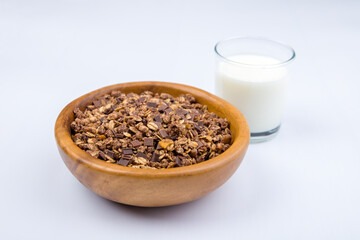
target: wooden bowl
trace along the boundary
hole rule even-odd
[[[228,180],[240,165],[249,144],[249,131],[247,123],[243,115],[234,106],[222,99],[202,90],[189,86],[165,82],[131,82],[104,87],[87,94],[73,101],[64,108],[58,117],[55,126],[55,136],[61,157],[72,174],[86,187],[97,194],[112,201],[135,206],[152,207],[174,205],[192,201],[210,193]],[[182,167],[167,169],[137,169],[106,162],[92,157],[80,148],[72,141],[70,125],[74,118],[73,110],[78,107],[82,110],[96,98],[114,90],[119,90],[126,93],[132,92],[140,93],[146,90],[160,93],[165,92],[175,96],[185,93],[189,93],[194,96],[199,103],[207,105],[209,110],[229,120],[232,137],[232,145],[223,153],[216,157],[198,164]]]

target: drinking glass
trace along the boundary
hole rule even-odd
[[[280,128],[284,104],[284,97],[289,77],[289,64],[295,59],[295,51],[290,47],[281,43],[263,38],[247,37],[237,37],[218,42],[215,46],[216,60],[216,94],[231,103],[243,113],[248,122],[251,135],[251,143],[261,142],[269,140],[275,137]]]

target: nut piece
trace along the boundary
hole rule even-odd
[[[191,141],[189,145],[191,148],[197,148],[198,147],[198,143],[193,141]]]
[[[156,131],[160,128],[158,126],[155,122],[151,122],[147,124],[147,127],[152,130],[155,131]]]
[[[141,165],[146,165],[148,162],[145,158],[141,157],[136,157],[134,160],[135,163]]]
[[[141,125],[137,128],[142,132],[148,132],[149,130],[149,128],[143,125]]]
[[[133,119],[138,122],[141,122],[142,120],[143,119],[139,116],[133,116]]]
[[[127,132],[122,133],[126,136],[126,137],[131,138],[131,134]]]
[[[231,135],[225,135],[222,140],[223,143],[228,144],[231,142]]]
[[[168,150],[168,151],[172,151],[174,148],[174,144],[173,140],[169,139],[164,139],[160,141],[159,144],[162,148]]]
[[[129,126],[129,130],[134,133],[138,132],[138,131],[135,127],[131,126],[130,128]]]
[[[106,136],[104,135],[100,135],[98,136],[97,136],[99,140],[105,140],[106,138]]]
[[[115,122],[112,120],[111,120],[108,125],[109,129],[112,130],[113,130],[115,126]]]

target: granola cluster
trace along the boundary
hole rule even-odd
[[[74,110],[75,119],[71,124],[72,138],[76,145],[94,157],[113,163],[136,168],[168,168],[186,166],[202,162],[217,156],[229,148],[231,141],[231,133],[227,119],[221,118],[214,113],[208,111],[207,106],[197,103],[194,97],[189,94],[181,95],[176,98],[169,94],[165,93],[160,94],[147,91],[140,94],[132,93],[126,94],[119,91],[115,91],[103,96],[89,105],[82,111],[78,108]]]

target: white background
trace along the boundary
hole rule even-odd
[[[360,1],[354,1],[212,1],[30,1],[0,0],[0,142],[1,154],[0,177],[0,239],[185,239],[306,239],[359,239],[360,204],[360,108],[359,85]],[[287,43],[295,49],[298,58],[293,62],[292,81],[289,91],[286,110],[280,134],[271,142],[250,146],[241,166],[228,182],[210,195],[191,203],[165,208],[138,208],[121,205],[102,199],[85,188],[67,170],[56,149],[53,130],[57,115],[66,104],[83,94],[107,85],[128,81],[151,80],[180,82],[214,92],[214,59],[213,46],[218,40],[237,35],[244,36],[261,36]]]

